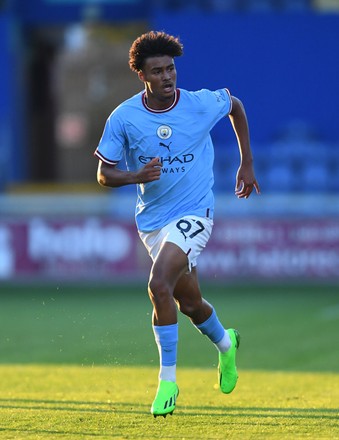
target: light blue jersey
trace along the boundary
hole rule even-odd
[[[125,157],[128,170],[135,171],[142,167],[154,157],[159,157],[163,165],[160,180],[137,185],[136,223],[139,231],[150,232],[163,227],[171,221],[187,215],[213,218],[214,200],[212,189],[214,181],[213,171],[214,151],[210,131],[219,120],[231,112],[231,98],[227,89],[211,91],[205,89],[195,92],[191,92],[177,88],[174,103],[168,109],[156,111],[147,107],[144,91],[124,102],[114,110],[107,120],[103,134],[95,153],[98,158],[109,164],[115,165]]]

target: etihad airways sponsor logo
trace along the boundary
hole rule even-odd
[[[189,153],[190,154],[184,154],[179,156],[175,156],[159,157],[160,162],[164,165],[172,165],[185,164],[193,161],[194,159],[194,155]],[[139,160],[142,164],[146,164],[152,160],[155,156],[139,156]]]
[[[162,174],[171,174],[184,173],[186,170],[185,164],[191,163],[194,159],[194,155],[189,153],[190,154],[185,154],[177,156],[172,156],[170,155],[166,157],[160,156],[159,159],[163,166],[161,170]],[[155,157],[153,156],[139,156],[139,160],[142,164],[146,164]]]

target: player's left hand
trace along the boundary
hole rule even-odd
[[[241,164],[239,168],[237,173],[236,180],[235,195],[239,198],[248,198],[252,192],[255,187],[255,189],[257,194],[260,194],[260,188],[254,174],[253,165],[251,164],[245,165],[247,164]]]

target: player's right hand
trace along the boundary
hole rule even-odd
[[[160,180],[162,164],[159,159],[158,157],[155,157],[143,167],[138,171],[138,183],[144,183],[151,182],[156,180]]]

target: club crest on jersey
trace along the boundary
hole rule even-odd
[[[172,134],[172,130],[169,126],[165,125],[162,125],[158,127],[157,132],[157,136],[161,139],[165,140],[170,138]]]

